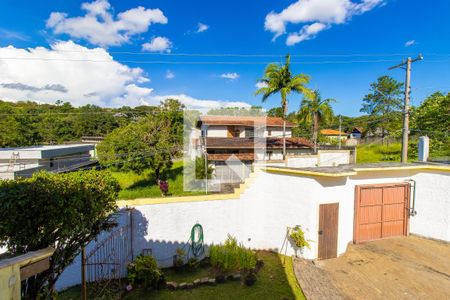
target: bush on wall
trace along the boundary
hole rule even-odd
[[[109,173],[102,171],[84,171],[64,174],[53,174],[41,172],[28,179],[0,181],[0,246],[6,246],[9,252],[13,254],[20,254],[48,247],[52,247],[56,250],[50,260],[50,268],[34,277],[27,279],[25,299],[35,299],[39,296],[49,297],[53,286],[66,266],[70,265],[80,252],[81,248],[95,238],[102,231],[110,228],[115,225],[110,218],[111,213],[117,210],[116,201],[119,189],[118,183]]]

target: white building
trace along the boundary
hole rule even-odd
[[[6,148],[0,149],[0,179],[15,179],[19,177],[31,177],[33,173],[42,170],[57,172],[70,168],[77,168],[91,163],[91,154],[94,149],[94,144],[74,144],[72,145],[58,145],[38,146],[14,148]]]

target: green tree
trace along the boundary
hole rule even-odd
[[[117,210],[116,201],[120,187],[117,182],[107,171],[84,171],[64,174],[53,174],[42,172],[35,174],[29,179],[0,181],[0,246],[6,246],[9,252],[13,254],[20,254],[49,247],[54,247],[55,251],[50,260],[50,268],[34,277],[29,278],[26,283],[26,299],[35,299],[39,296],[50,298],[51,290],[65,268],[71,264],[82,248],[95,238],[102,231],[110,228],[115,225],[110,218],[111,213]]]
[[[318,135],[319,127],[321,122],[330,122],[333,117],[333,112],[332,108],[330,104],[336,100],[330,98],[322,99],[318,90],[317,90],[311,95],[305,96],[301,103],[301,106],[299,112],[299,120],[306,124],[311,124],[312,128],[312,138],[316,151],[317,147]]]
[[[270,109],[269,109],[267,113],[267,116],[270,117],[278,117],[282,118],[283,116],[283,108],[281,107],[274,107]]]
[[[375,83],[370,84],[370,92],[364,97],[362,107],[359,111],[366,113],[372,117],[372,120],[369,124],[369,128],[367,130],[374,132],[380,127],[383,140],[388,132],[397,130],[401,121],[401,114],[398,112],[401,110],[402,106],[403,83],[398,82],[393,78],[389,76],[380,76]]]
[[[450,156],[450,93],[445,95],[440,92],[436,92],[423,101],[420,106],[413,110],[411,121],[411,130],[413,134],[420,135],[429,135],[431,140],[430,145],[432,154],[437,155]]]
[[[281,99],[281,105],[283,112],[283,159],[286,159],[286,119],[288,108],[288,98],[291,92],[308,95],[312,92],[305,85],[309,83],[310,77],[304,74],[293,75],[290,66],[290,55],[287,55],[285,59],[285,63],[281,65],[274,63],[269,64],[266,68],[263,77],[257,81],[264,85],[255,92],[255,95],[262,95],[262,101],[264,102],[272,95],[280,93]]]
[[[164,174],[171,166],[173,157],[179,155],[182,146],[183,134],[183,107],[177,100],[169,99],[164,102],[150,115],[148,115],[124,127],[119,128],[111,132],[97,147],[100,161],[103,165],[109,166],[113,166],[117,169],[126,171],[131,170],[140,173],[147,169],[151,169],[157,180],[163,178]]]

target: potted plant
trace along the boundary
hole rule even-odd
[[[297,257],[297,251],[300,251],[300,253],[303,253],[303,250],[306,246],[306,248],[310,249],[310,240],[305,239],[305,234],[300,225],[296,226],[290,230],[289,237],[291,243],[294,247],[295,252]]]

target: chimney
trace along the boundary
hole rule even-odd
[[[427,162],[429,157],[429,137],[425,136],[421,136],[420,138],[419,136],[418,151],[418,161],[423,162]]]

